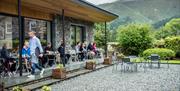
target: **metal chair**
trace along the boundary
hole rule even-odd
[[[117,70],[118,65],[121,63],[122,66],[122,60],[117,58],[117,53],[115,53],[112,56],[113,69],[112,69],[112,73],[114,69]],[[121,66],[121,67],[123,67]],[[121,69],[122,69],[122,68]]]
[[[69,63],[73,62],[73,59],[75,61],[79,61],[78,55],[75,50],[69,50],[70,58],[69,59]]]
[[[46,55],[47,61],[45,65],[45,67],[48,67],[48,64],[51,62],[49,61],[53,61],[54,65],[56,65],[56,55],[54,54],[50,54],[52,55]]]
[[[132,73],[133,71],[133,67],[134,63],[130,61],[130,58],[126,57],[127,58],[122,58],[122,62],[123,70],[124,72],[129,71],[129,68]]]
[[[152,55],[148,57],[150,60],[150,68],[152,68],[152,64],[155,63],[159,64],[158,65],[158,68],[160,68],[160,56],[157,54],[150,54]]]

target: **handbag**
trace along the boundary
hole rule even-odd
[[[40,50],[39,47],[36,47],[35,52],[35,54],[38,58],[40,54]]]

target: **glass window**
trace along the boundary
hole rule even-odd
[[[50,22],[42,20],[33,19],[27,18],[25,18],[25,39],[28,40],[29,40],[28,32],[31,31],[35,31],[36,32],[36,36],[40,39],[42,46],[46,46],[48,42],[51,42],[50,37],[51,39],[50,28]]]
[[[86,37],[86,33],[84,27],[82,26],[71,25],[70,31],[72,32],[70,32],[71,38],[71,42],[70,42],[72,47],[74,47],[75,46],[77,42],[82,42],[86,40],[85,37],[86,39],[85,35]]]
[[[5,42],[7,44],[7,48],[10,49],[14,49],[18,48],[19,40],[18,42],[19,38],[18,40],[19,36],[18,23],[18,19],[17,17],[13,17],[9,16],[0,15],[0,47],[2,47]]]
[[[18,18],[16,17],[1,15],[0,16],[0,50],[5,42],[7,44],[7,49],[12,49],[12,51],[16,51],[18,50],[19,42],[19,31],[18,22]],[[36,31],[36,35],[40,40],[42,44],[42,46],[46,46],[48,42],[51,42],[50,26],[50,22],[49,21],[39,20],[27,18],[25,18],[24,25],[25,36],[25,40],[29,40],[28,32],[32,30],[35,31]]]

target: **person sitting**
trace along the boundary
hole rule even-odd
[[[45,53],[51,53],[49,52],[53,51],[51,44],[52,43],[48,43],[47,47],[45,47]]]
[[[48,43],[47,47],[45,47],[45,52],[44,50],[45,54],[50,54],[46,56],[44,61],[43,64],[43,65],[47,62],[48,58],[51,59],[55,58],[54,57],[54,55],[49,55],[51,54],[53,50],[51,44],[52,43]],[[49,63],[49,66],[52,66],[53,65],[53,61],[49,61],[48,65]],[[55,60],[54,59],[54,61],[55,61]]]
[[[85,47],[84,43],[81,43],[79,50],[81,52],[79,53],[81,61],[83,61],[85,57],[85,55],[87,51]]]
[[[91,43],[90,42],[87,48],[88,54],[87,54],[89,59],[94,57],[95,54],[93,50],[93,44]]]
[[[101,53],[97,50],[97,49],[95,41],[93,44],[93,52],[94,52],[96,57],[101,56],[97,54]]]
[[[30,66],[31,68],[30,63],[30,53],[29,42],[26,41],[24,44],[24,45],[22,49],[22,58],[25,63],[25,64],[27,68],[26,68],[27,70]]]
[[[10,57],[9,52],[7,49],[7,47],[6,43],[5,43],[2,48],[1,53],[1,57],[5,59],[5,60],[4,64],[8,72],[9,77],[12,73],[15,73],[16,67],[16,62],[14,58]]]

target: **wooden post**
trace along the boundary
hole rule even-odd
[[[23,32],[24,22],[23,22],[24,21],[24,18],[23,19],[21,15],[22,8],[21,8],[22,6],[21,6],[21,0],[18,0],[18,25],[19,25],[19,63],[20,63],[20,76],[22,76],[22,51],[21,50],[22,50],[23,44],[24,43],[24,31]],[[23,20],[23,21],[22,20]]]
[[[105,21],[105,56],[107,59],[107,26]]]

